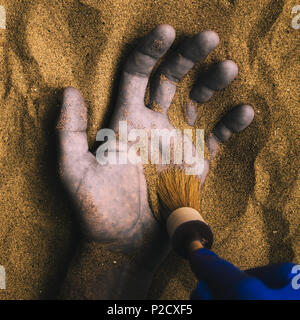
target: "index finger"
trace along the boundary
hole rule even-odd
[[[129,57],[125,64],[121,80],[119,95],[119,103],[124,103],[127,105],[137,105],[144,106],[144,100],[147,84],[151,73],[158,60],[165,54],[172,44],[175,38],[175,30],[170,25],[162,24],[157,27],[144,37],[141,41],[139,45]]]

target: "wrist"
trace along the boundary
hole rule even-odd
[[[115,300],[127,300],[146,299],[156,269],[128,257],[123,254],[110,251],[109,249],[104,248],[105,246],[95,243],[89,243],[85,242],[81,248],[77,252],[68,271],[68,273],[61,291],[60,298],[65,299],[79,299],[104,300],[108,299]]]
[[[119,282],[116,284],[120,291],[117,294],[117,299],[146,299],[148,292],[152,282],[153,276],[154,278],[155,269],[151,269],[141,265],[134,262],[131,262],[122,266],[116,272],[120,272]]]

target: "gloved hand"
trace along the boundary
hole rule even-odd
[[[198,285],[191,295],[191,299],[196,300],[202,299],[205,300],[220,299],[273,300],[300,300],[300,289],[293,288],[292,284],[292,280],[296,275],[293,269],[295,265],[291,263],[278,264],[250,269],[243,271],[239,269],[227,261],[220,258],[213,252],[203,248],[192,253],[190,259],[190,264],[192,269],[199,281]]]

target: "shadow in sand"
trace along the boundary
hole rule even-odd
[[[47,95],[43,96],[41,99],[46,106],[49,106],[47,116],[44,120],[43,127],[46,135],[45,140],[47,143],[43,145],[41,152],[41,161],[44,165],[42,175],[42,182],[48,190],[49,194],[49,198],[55,198],[58,205],[55,214],[59,220],[63,217],[65,231],[71,235],[69,241],[65,244],[63,252],[57,252],[57,255],[55,263],[56,271],[45,279],[45,287],[47,290],[44,294],[43,299],[55,299],[59,294],[68,270],[81,239],[74,208],[67,191],[61,183],[59,176],[59,154],[57,137],[55,131],[57,120],[59,115],[62,93],[63,89],[59,89],[55,90],[49,90]],[[53,106],[59,106],[59,108],[53,108]],[[53,219],[57,218],[54,215]]]

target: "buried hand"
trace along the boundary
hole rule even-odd
[[[111,250],[118,250],[125,254],[136,253],[138,265],[146,270],[155,270],[169,252],[170,248],[166,234],[154,217],[149,205],[146,183],[142,164],[100,164],[92,153],[88,151],[87,134],[87,110],[82,96],[79,91],[73,88],[64,89],[61,113],[57,127],[60,152],[60,170],[61,178],[75,204],[84,236],[93,241],[110,243]],[[169,49],[175,38],[175,30],[170,25],[160,25],[143,38],[137,48],[129,57],[123,69],[118,97],[110,128],[117,131],[119,122],[126,121],[129,129],[173,129],[167,114],[176,90],[176,85],[193,67],[199,61],[203,59],[218,45],[219,39],[217,34],[212,31],[201,32],[184,42],[172,56],[160,65],[153,78],[150,100],[153,106],[159,106],[161,113],[146,107],[144,101],[146,89],[151,72],[158,61]],[[209,162],[217,153],[218,143],[227,141],[233,133],[242,131],[250,124],[254,116],[254,110],[248,105],[239,105],[222,118],[206,141],[211,155],[205,164],[201,177],[203,182],[209,169]],[[234,62],[227,60],[214,65],[194,86],[190,94],[191,101],[202,103],[208,101],[215,92],[228,86],[238,73],[238,68]],[[187,121],[192,127],[196,120],[195,103],[191,102],[187,105]],[[118,148],[117,153],[127,153]]]

